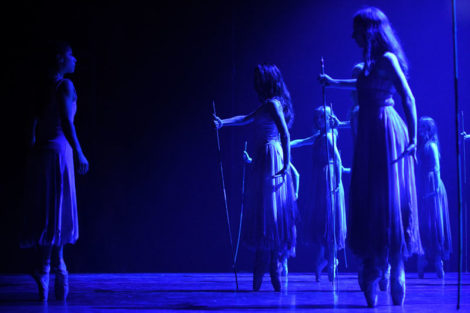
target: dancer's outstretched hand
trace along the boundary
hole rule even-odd
[[[222,119],[221,119],[217,116],[214,114],[213,115],[213,119],[214,127],[217,129],[219,129],[223,127],[223,123]]]
[[[326,74],[320,74],[318,77],[318,81],[319,81],[321,85],[326,86],[330,86],[334,84],[335,83],[335,79]]]

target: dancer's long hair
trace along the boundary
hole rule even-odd
[[[283,107],[283,111],[286,122],[290,129],[294,119],[294,113],[290,94],[285,84],[281,73],[277,66],[273,64],[260,64],[255,68],[254,79],[254,87],[261,102],[274,98],[278,99],[281,103]]]
[[[400,43],[387,17],[380,9],[373,7],[367,7],[355,13],[353,20],[354,26],[362,27],[365,31],[365,38],[366,42],[363,53],[366,69],[369,70],[374,61],[388,51],[394,53],[397,57],[402,70],[405,74],[405,76],[408,76],[408,62]]]
[[[418,141],[418,144],[419,148],[423,148],[428,142],[433,142],[437,145],[439,152],[439,157],[440,155],[440,148],[439,143],[437,126],[435,122],[431,117],[427,116],[424,116],[419,119],[418,126],[419,128],[423,128],[425,131],[424,137],[420,134]]]

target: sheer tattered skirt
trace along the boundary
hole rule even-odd
[[[36,148],[29,161],[26,184],[26,190],[23,215],[23,224],[20,241],[20,247],[45,246],[57,246],[76,242],[79,235],[74,173],[73,160],[73,150],[65,138],[61,136]]]
[[[419,176],[420,182],[418,191],[419,203],[419,215],[421,239],[426,256],[431,259],[438,257],[444,260],[448,259],[452,249],[451,229],[449,216],[447,194],[443,181],[437,178],[433,171],[429,171]],[[438,179],[438,182],[434,181]]]
[[[413,157],[409,155],[401,157],[409,142],[406,126],[392,106],[369,108],[361,105],[359,116],[358,135],[356,141],[352,173],[350,201],[350,210],[348,218],[348,242],[353,252],[363,258],[380,258],[392,255],[400,255],[407,257],[414,253],[423,253],[419,233],[419,229]]]
[[[308,245],[313,244],[317,244],[329,246],[336,241],[336,249],[341,251],[345,246],[346,234],[347,230],[346,221],[346,213],[344,191],[343,183],[335,178],[334,164],[330,163],[329,165],[313,164],[313,184],[311,205],[307,207],[301,212],[302,218],[301,224],[302,230],[299,236],[299,241]],[[328,183],[330,179],[333,192],[329,190]]]
[[[291,173],[290,170],[285,177],[274,177],[283,167],[283,151],[280,142],[276,140],[272,140],[258,146],[251,168],[247,185],[247,199],[244,224],[244,241],[250,247],[258,249],[263,249],[276,250],[281,254],[295,255],[296,237],[296,227],[297,211]]]

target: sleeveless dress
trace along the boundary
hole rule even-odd
[[[326,135],[323,134],[316,137],[313,146],[313,182],[312,189],[313,195],[312,200],[312,204],[309,209],[302,213],[302,220],[304,229],[303,233],[306,243],[314,243],[328,246],[336,240],[336,245],[338,251],[345,247],[346,231],[346,218],[344,192],[342,181],[337,179],[333,158],[334,149],[330,149],[330,158],[329,162],[326,148]],[[328,184],[329,178],[329,170],[332,176],[331,186],[336,189],[331,198]],[[333,219],[332,207],[335,214]]]
[[[244,225],[244,235],[245,243],[250,247],[257,249],[275,250],[280,254],[295,256],[296,236],[296,221],[297,215],[292,176],[290,169],[285,177],[272,177],[283,168],[283,150],[281,145],[279,131],[267,107],[270,103],[265,103],[258,110],[254,118],[256,137],[252,164],[247,181],[247,201]],[[279,101],[273,99],[267,101]]]
[[[431,259],[438,257],[443,260],[448,260],[452,249],[451,232],[446,189],[440,177],[439,168],[439,160],[435,160],[431,145],[436,145],[434,142],[427,142],[423,148],[418,150],[418,175],[417,179],[419,206],[419,215],[421,238],[424,250],[427,257]],[[433,148],[437,150],[437,145]]]
[[[360,109],[359,111],[357,135],[354,152],[350,194],[350,210],[348,218],[348,242],[351,249],[356,255],[362,258],[376,257],[383,258],[388,256],[401,254],[405,258],[414,253],[423,253],[419,233],[417,203],[413,157],[409,155],[395,162],[406,148],[409,142],[407,129],[405,124],[393,107],[394,106],[393,95],[395,90],[391,81],[383,76],[376,63],[367,76],[363,70],[357,79],[356,87]]]
[[[55,82],[51,82],[49,96],[38,118],[36,142],[29,160],[26,187],[24,211],[24,220],[20,243],[20,247],[45,246],[58,246],[70,243],[75,243],[79,235],[74,173],[73,150],[63,132],[58,97],[60,90],[63,86],[64,80],[60,80]],[[70,117],[73,121],[76,110],[76,94],[74,89],[74,99]]]

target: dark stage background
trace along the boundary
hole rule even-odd
[[[451,1],[347,1],[254,1],[250,3],[221,1],[205,2],[73,1],[18,1],[4,9],[3,46],[7,53],[2,70],[3,79],[1,137],[3,161],[0,190],[1,207],[0,218],[0,273],[25,272],[32,253],[18,249],[17,243],[28,140],[29,109],[34,101],[32,92],[41,60],[39,50],[46,39],[62,39],[70,42],[78,59],[76,72],[72,77],[78,92],[77,132],[90,165],[90,173],[77,179],[80,231],[80,238],[75,246],[66,248],[66,259],[72,272],[225,272],[231,270],[230,252],[217,159],[215,135],[211,127],[211,101],[215,100],[220,117],[249,112],[258,105],[253,86],[253,68],[257,63],[270,62],[279,65],[292,96],[296,117],[290,136],[296,138],[311,135],[312,109],[321,104],[321,92],[316,80],[321,55],[325,57],[326,71],[336,77],[350,77],[353,65],[360,60],[360,51],[352,40],[352,14],[364,5],[376,5],[388,15],[402,42],[410,62],[410,84],[415,96],[419,115],[430,115],[437,121],[441,143],[442,177],[447,189],[453,229],[454,251],[446,267],[450,271],[457,271],[457,189],[454,124],[452,55]],[[232,228],[236,233],[239,217],[243,141],[249,139],[250,129],[221,129],[221,137]],[[461,106],[467,111],[466,122],[470,131],[470,2],[458,0],[460,83]],[[311,148],[306,147],[293,151],[293,161],[301,175],[299,207],[304,208],[313,200],[310,195]],[[351,103],[348,91],[329,91],[328,96],[340,118],[346,119]],[[299,245],[297,258],[290,261],[290,271],[313,271],[313,256],[309,249]],[[352,144],[350,131],[340,131],[339,144],[345,166],[351,166]],[[240,254],[240,270],[250,271],[253,259],[252,253],[242,247]],[[342,254],[340,258],[340,271],[354,271],[356,263],[348,251],[349,268],[345,270]],[[349,176],[344,177],[347,194]],[[416,268],[412,260],[408,265],[410,270]]]

